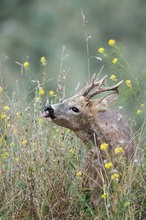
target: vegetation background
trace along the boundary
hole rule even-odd
[[[128,184],[127,179],[123,176],[123,188],[115,184],[116,192],[112,194],[109,189],[103,195],[104,202],[101,206],[97,217],[94,209],[81,190],[83,157],[84,149],[81,142],[72,135],[69,131],[56,127],[40,118],[41,112],[47,99],[51,102],[55,102],[60,98],[73,94],[78,83],[84,84],[94,72],[99,72],[103,65],[102,76],[107,74],[109,83],[116,83],[115,81],[125,80],[120,89],[119,105],[125,108],[138,139],[138,146],[142,146],[139,153],[144,156],[146,152],[145,148],[146,124],[145,120],[146,110],[146,30],[145,26],[146,16],[146,5],[145,0],[125,0],[121,1],[113,0],[77,0],[72,1],[64,0],[55,1],[51,0],[0,0],[0,7],[0,121],[1,125],[0,132],[0,159],[1,163],[0,176],[0,219],[65,219],[117,219],[146,219],[145,206],[145,171],[146,167],[144,159],[139,159],[135,169],[132,163],[129,168],[130,172]],[[113,48],[108,43],[110,39],[115,39],[116,44]],[[82,10],[87,20],[86,26],[83,21]],[[114,58],[118,59],[116,66],[112,62]],[[104,48],[104,53],[100,53],[99,48]],[[41,57],[46,59],[40,62]],[[101,57],[102,61],[95,59]],[[60,84],[62,89],[59,94]],[[90,60],[90,72],[88,65]],[[28,67],[25,62],[29,63]]]
[[[102,46],[106,46],[109,39],[113,38],[121,44],[128,52],[130,61],[135,72],[139,75],[139,69],[145,69],[146,33],[145,23],[146,19],[146,4],[144,0],[125,0],[121,1],[111,0],[110,2],[107,0],[90,0],[90,4],[88,0],[71,1],[63,0],[56,1],[50,0],[10,0],[0,0],[0,54],[8,57],[7,64],[9,67],[8,78],[13,86],[15,87],[15,80],[21,79],[19,66],[14,62],[17,61],[22,63],[28,58],[30,63],[35,66],[36,78],[39,72],[39,60],[41,56],[45,56],[47,58],[48,64],[47,74],[56,78],[58,74],[62,50],[62,46],[65,44],[68,56],[66,63],[70,67],[70,71],[68,79],[71,83],[73,88],[79,80],[83,82],[87,79],[87,57],[85,37],[82,19],[81,11],[81,7],[88,21],[88,35],[93,36],[89,43],[90,56],[98,55],[97,49]],[[98,71],[99,65],[95,60],[91,60],[92,64],[91,72]]]

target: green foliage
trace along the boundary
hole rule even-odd
[[[123,80],[123,84],[120,88],[120,94],[122,94],[119,98],[119,104],[123,106],[129,114],[130,117],[134,119],[137,123],[135,126],[135,130],[139,128],[140,125],[144,119],[146,110],[145,102],[146,96],[146,78],[145,71],[143,71],[139,70],[139,74],[135,73],[133,68],[130,64],[128,55],[125,51],[125,49],[121,49],[119,45],[114,39],[110,39],[105,47],[106,48],[102,47],[98,48],[98,54],[102,59],[102,63],[104,66],[103,71],[107,74],[109,79],[109,83],[111,82],[115,82],[115,83],[120,81]]]
[[[33,68],[31,63],[27,61],[22,64],[18,63],[21,69],[21,73],[25,79],[23,83],[23,95],[20,91],[21,84],[18,83],[16,89],[10,94],[7,87],[1,79],[0,92],[0,121],[1,123],[0,134],[0,219],[107,219],[142,219],[146,219],[146,214],[145,210],[146,204],[146,194],[145,177],[146,161],[143,156],[146,152],[145,147],[145,143],[146,124],[144,120],[136,135],[138,140],[137,149],[136,160],[127,166],[122,160],[118,160],[125,168],[123,173],[110,173],[111,164],[106,163],[105,167],[107,171],[108,184],[101,189],[100,200],[98,210],[95,210],[91,201],[91,194],[90,190],[83,187],[84,180],[83,176],[84,146],[69,130],[58,127],[41,117],[41,113],[46,99],[51,103],[55,102],[59,99],[63,99],[65,95],[66,85],[66,77],[67,69],[63,69],[64,53],[62,56],[60,71],[57,88],[55,92],[47,89],[45,82],[51,83],[47,77],[46,72],[47,61],[45,57],[41,57],[40,62],[40,68],[42,77],[41,81],[36,80],[32,82],[34,78]],[[105,67],[103,72],[108,70],[108,81],[112,84],[124,79],[123,85],[120,89],[120,93],[122,94],[120,104],[125,107],[124,103],[128,102],[131,106],[133,100],[137,100],[137,109],[140,112],[135,112],[135,118],[144,116],[145,106],[143,100],[145,96],[144,80],[139,81],[139,79],[132,75],[132,71],[130,66],[124,53],[120,50],[119,46],[116,42],[107,49],[99,49],[100,56]],[[108,146],[103,144],[101,148],[105,151]],[[122,149],[117,147],[117,153],[122,152]],[[141,76],[146,77],[144,71]],[[113,62],[114,57],[118,59]]]
[[[34,75],[39,78],[39,58],[43,56],[47,57],[48,65],[46,73],[51,77],[56,79],[57,77],[59,66],[57,65],[60,60],[62,45],[66,45],[69,56],[66,62],[69,67],[71,67],[70,74],[68,81],[73,90],[78,81],[86,81],[87,77],[86,50],[86,46],[83,40],[84,36],[84,31],[82,22],[81,7],[87,18],[88,26],[87,31],[91,34],[92,40],[89,40],[89,49],[90,55],[96,55],[97,46],[105,45],[108,40],[109,39],[114,37],[120,44],[124,44],[128,50],[135,67],[134,71],[137,72],[136,76],[139,76],[139,68],[141,69],[145,68],[146,34],[145,26],[146,14],[146,5],[144,0],[125,0],[121,1],[113,0],[110,1],[106,0],[91,0],[89,4],[88,0],[73,1],[63,0],[56,1],[48,0],[24,0],[0,0],[0,58],[3,53],[5,57],[0,59],[6,59],[7,73],[7,80],[9,79],[10,85],[9,87],[15,88],[16,79],[20,84],[22,79],[19,67],[15,62],[16,61],[23,63],[28,56],[29,61],[34,67]],[[99,69],[99,65],[96,61],[90,60],[92,62],[91,73],[95,72]],[[56,88],[53,84],[51,89]],[[73,85],[73,79],[76,83]]]

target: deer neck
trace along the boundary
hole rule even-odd
[[[98,147],[101,143],[106,142],[107,142],[102,131],[98,125],[96,123],[94,119],[94,122],[91,123],[83,127],[82,129],[75,131],[74,132],[78,138],[80,138],[87,147],[88,149],[92,147],[93,146],[97,145]]]

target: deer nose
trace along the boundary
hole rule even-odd
[[[55,118],[54,113],[54,109],[50,106],[45,106],[44,111],[42,115],[44,117],[51,117],[49,118],[54,119]]]
[[[54,109],[50,106],[45,106],[44,111],[47,112],[45,111],[51,112],[49,111],[54,111]]]

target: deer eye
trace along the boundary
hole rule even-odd
[[[71,107],[70,109],[75,112],[78,113],[79,111],[79,109],[75,107]]]

